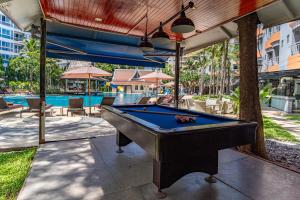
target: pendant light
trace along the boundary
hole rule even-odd
[[[152,43],[148,41],[148,38],[146,34],[145,35],[145,36],[141,38],[141,44],[140,42],[139,47],[143,52],[147,52],[155,50],[154,49]]]
[[[148,40],[147,29],[148,31],[147,27],[148,29],[148,4],[146,4],[147,11],[146,12],[146,26],[145,33],[144,37],[141,38],[141,43],[140,41],[139,47],[143,52],[147,52],[155,50],[154,49],[152,43]]]
[[[191,32],[195,30],[195,26],[192,20],[186,17],[184,9],[184,5],[182,3],[182,11],[179,18],[174,21],[171,26],[171,31],[175,33],[186,33]]]
[[[162,22],[160,22],[160,26],[158,32],[154,33],[152,36],[152,40],[154,43],[161,44],[165,44],[169,42],[169,35],[165,32],[163,31]]]

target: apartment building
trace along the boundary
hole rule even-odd
[[[257,31],[258,45],[257,49],[258,65],[261,84],[271,83],[274,89],[271,106],[287,112],[299,111],[300,107],[300,20],[264,29],[262,25],[259,25]]]
[[[30,37],[30,33],[21,31],[21,30],[17,28],[15,24],[6,16],[1,12],[0,13],[0,54],[3,60],[3,63],[4,67],[7,67],[10,58],[18,55],[23,45],[22,46],[22,41],[29,38]]]

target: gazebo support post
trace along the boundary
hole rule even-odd
[[[175,88],[174,93],[175,91],[174,98],[175,96],[174,101],[175,107],[178,108],[179,102],[178,103],[179,97],[179,79],[180,63],[180,52],[181,48],[180,47],[180,43],[178,42],[176,42],[176,49],[175,66]]]
[[[91,115],[91,74],[89,74],[88,81],[88,88],[89,102],[89,115]]]
[[[257,24],[260,22],[256,13],[253,13],[238,20],[237,21],[239,31],[240,59],[240,119],[248,121],[254,121],[258,123],[256,142],[253,146],[248,145],[240,147],[241,150],[246,151],[250,151],[262,157],[266,158],[267,156],[265,146],[264,137],[263,122],[260,104],[258,82],[257,52],[257,37],[256,39]]]
[[[45,73],[46,59],[46,22],[42,17],[41,19],[41,29],[40,48],[40,102],[39,121],[39,144],[41,144],[45,143],[45,103],[46,105],[45,99],[46,91],[45,87],[46,83],[45,79],[46,77]]]

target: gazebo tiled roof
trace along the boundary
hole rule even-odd
[[[152,81],[146,81],[142,79],[134,79],[135,74],[136,74],[137,72],[138,76],[143,76],[151,73],[154,71],[148,70],[130,69],[115,69],[112,80],[112,83],[118,85],[128,85],[141,84],[148,85],[156,83]]]

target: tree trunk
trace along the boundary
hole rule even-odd
[[[260,104],[259,97],[258,79],[257,54],[256,55],[257,47],[257,43],[256,34],[258,18],[255,12],[238,20],[237,20],[239,31],[240,58],[240,119],[248,121],[254,121],[258,123],[257,133],[256,138],[256,144],[253,146],[247,145],[240,148],[246,151],[251,151],[260,156],[266,159],[267,155],[265,145],[264,137],[263,122]]]
[[[209,89],[209,96],[213,93],[213,89],[214,85],[213,87],[214,75],[214,69],[215,61],[214,63],[215,57],[215,48],[213,44],[212,49],[211,63],[210,70],[210,74]]]
[[[231,80],[230,67],[231,67],[230,64],[227,66],[227,85],[226,94],[229,95],[230,93],[231,87],[231,83],[230,85]],[[226,63],[229,63],[229,59],[228,62]]]
[[[220,83],[221,88],[220,90],[221,94],[224,94],[225,90],[225,77],[227,64],[228,50],[228,42],[230,41],[226,40],[225,40],[223,44],[224,45],[223,48],[222,58],[221,75],[221,85]]]
[[[204,86],[205,72],[205,67],[201,66],[200,68],[199,81],[199,95],[203,95]]]

